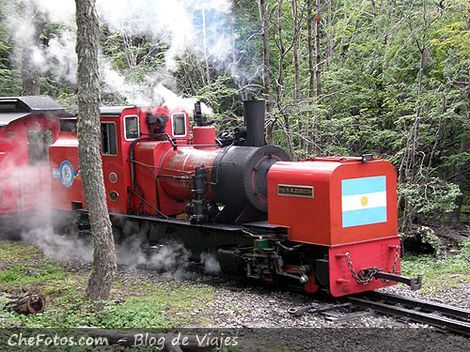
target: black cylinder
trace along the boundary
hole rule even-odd
[[[213,184],[212,187],[215,194],[216,201],[223,204],[234,212],[239,212],[249,205],[262,212],[267,212],[267,175],[270,168],[275,162],[289,160],[288,154],[277,146],[268,145],[259,148],[242,146],[234,146],[228,147],[215,159],[212,177]]]
[[[264,99],[259,101],[244,101],[244,118],[247,131],[247,136],[245,144],[247,146],[252,146],[259,147],[265,145],[264,131],[265,129],[265,103]]]

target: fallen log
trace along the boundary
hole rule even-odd
[[[29,314],[37,314],[43,312],[45,307],[45,300],[43,296],[39,294],[29,294],[17,299],[12,300],[5,305],[4,309],[8,311],[13,311],[18,313]]]

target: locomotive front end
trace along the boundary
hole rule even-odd
[[[274,164],[268,175],[268,211],[269,223],[288,227],[288,241],[307,244],[322,250],[323,255],[316,258],[313,266],[317,283],[328,290],[331,295],[337,297],[372,290],[393,284],[397,281],[408,283],[414,290],[420,287],[420,279],[408,279],[400,276],[400,240],[398,236],[397,215],[396,173],[392,165],[386,161],[367,157],[349,158],[333,157],[315,159],[298,163],[282,162]]]

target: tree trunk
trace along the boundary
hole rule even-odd
[[[32,35],[31,41],[27,40],[22,40],[20,49],[21,53],[20,71],[22,86],[22,96],[36,95],[40,95],[40,74],[38,66],[33,62],[31,53],[33,44],[33,47],[40,48],[41,42],[40,38],[45,26],[45,20],[42,14],[36,8],[30,9],[33,12],[28,14],[32,15],[32,22],[34,29]]]
[[[294,79],[294,88],[293,92],[294,104],[294,116],[298,116],[298,131],[300,138],[300,147],[303,152],[305,146],[303,126],[302,116],[300,116],[298,107],[300,102],[300,88],[300,71],[299,56],[300,28],[300,24],[301,20],[299,19],[298,8],[297,0],[291,0],[293,23],[293,53]]]
[[[203,8],[201,11],[202,18],[203,34],[203,47],[205,66],[206,81],[205,84],[207,85],[211,84],[211,72],[209,63],[208,44],[207,36],[206,19],[205,9]]]
[[[309,85],[308,96],[312,105],[316,96],[316,102],[319,103],[319,92],[321,95],[321,82],[318,84],[320,80],[319,69],[320,54],[319,49],[320,51],[319,29],[320,13],[313,15],[314,0],[308,0],[307,7],[307,22],[308,56]],[[314,152],[317,156],[320,152],[320,126],[318,113],[310,112],[308,118],[309,122],[308,133],[311,137],[313,148],[309,148],[308,153]],[[319,9],[320,1],[316,0],[317,13]],[[317,90],[315,90],[315,82],[317,79]],[[313,37],[315,33],[315,44]],[[320,87],[320,92],[318,91],[318,87]]]
[[[80,172],[82,176],[83,186],[93,238],[94,251],[92,272],[88,282],[87,293],[92,300],[97,301],[108,299],[113,283],[116,266],[116,257],[112,229],[107,207],[100,151],[100,136],[101,136],[99,115],[100,95],[99,69],[98,65],[99,25],[95,5],[95,0],[76,0],[77,43],[76,48],[78,59],[78,70],[77,74],[78,86],[78,98],[79,112],[78,129]]]
[[[297,104],[300,100],[300,83],[299,60],[299,47],[300,25],[300,20],[298,17],[298,9],[297,0],[291,0],[292,11],[293,21],[293,49],[292,56],[293,54],[294,76],[294,89],[293,93],[294,99],[294,103]]]
[[[270,95],[270,73],[269,68],[270,60],[269,37],[268,18],[267,13],[266,0],[258,0],[259,12],[262,32],[263,52],[263,93],[266,100],[266,110],[268,119],[272,118],[272,103]],[[272,142],[274,123],[268,125],[267,134],[267,138],[268,144]]]
[[[319,103],[321,98],[321,49],[320,44],[321,34],[320,30],[321,22],[321,0],[316,0],[316,9],[317,13],[316,13],[314,22],[315,32],[315,52],[316,56],[315,69],[316,93],[317,102]]]
[[[329,0],[327,4],[327,8],[328,28],[325,30],[326,34],[327,42],[327,46],[325,62],[327,70],[329,69],[333,54],[333,40],[334,36],[333,27],[334,29],[333,22],[333,3],[332,5],[333,0]]]
[[[277,91],[277,113],[282,115],[284,120],[284,124],[287,140],[288,147],[290,156],[294,161],[296,158],[295,151],[293,143],[292,133],[289,118],[289,114],[283,105],[284,98],[285,92],[285,71],[284,67],[286,55],[291,48],[287,49],[284,45],[283,36],[283,0],[278,0],[277,22],[278,46],[279,51],[278,68]]]
[[[283,35],[283,14],[282,12],[283,0],[278,0],[277,24],[278,44],[279,53],[278,64],[278,69],[277,92],[277,103],[279,111],[281,111],[281,103],[284,97],[284,60],[286,55],[286,51],[284,46]]]
[[[309,98],[313,98],[315,90],[314,89],[315,75],[314,64],[313,41],[313,30],[312,26],[313,14],[313,0],[308,0],[307,9],[307,29],[308,51],[308,60],[309,82],[309,87],[308,94]]]

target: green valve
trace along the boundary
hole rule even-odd
[[[258,239],[256,240],[255,241],[255,248],[259,250],[261,250],[265,249],[269,247],[269,241],[266,239]]]

